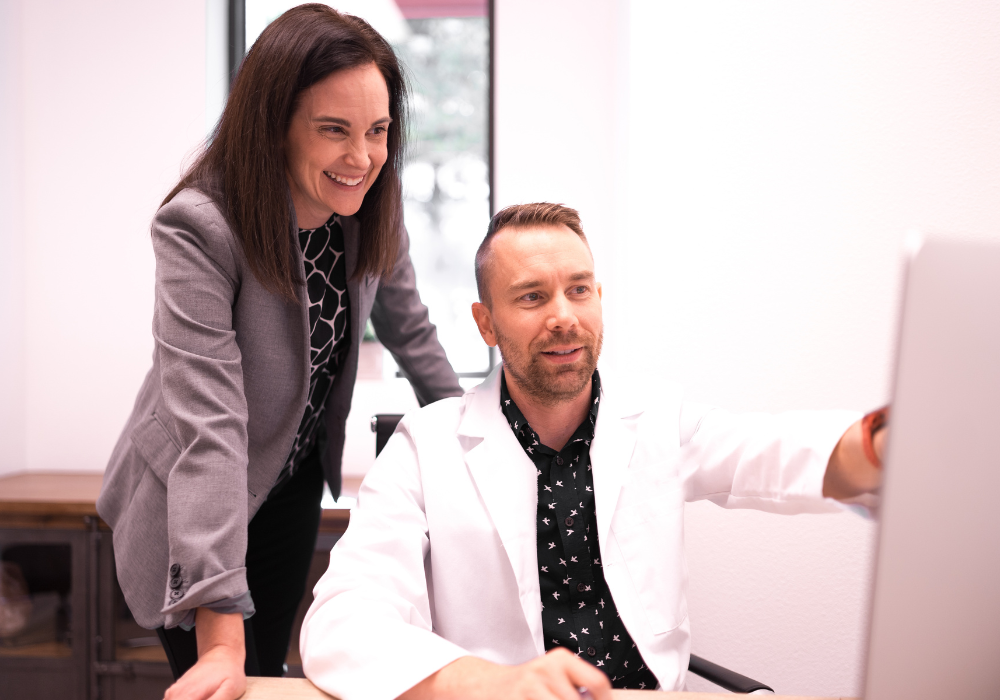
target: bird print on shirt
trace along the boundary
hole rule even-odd
[[[608,673],[614,688],[656,687],[656,679],[644,664],[636,646],[620,644],[631,640],[611,597],[601,564],[600,545],[592,533],[596,532],[596,513],[594,507],[593,470],[589,452],[595,429],[600,396],[599,376],[595,371],[592,384],[592,405],[589,413],[562,450],[557,452],[542,443],[507,392],[505,377],[501,381],[501,408],[515,436],[535,466],[538,492],[537,547],[540,591],[548,603],[542,606],[542,624],[546,650],[561,646]]]

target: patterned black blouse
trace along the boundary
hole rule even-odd
[[[620,618],[603,575],[597,532],[590,453],[600,403],[600,377],[595,370],[592,381],[592,400],[589,414],[559,453],[541,443],[509,395],[505,378],[501,379],[501,408],[515,435],[536,468],[538,476],[537,547],[545,650],[564,647],[603,670],[616,688],[652,689],[657,686],[657,679],[647,667]]]
[[[272,492],[288,480],[322,435],[322,423],[327,399],[350,341],[348,333],[349,309],[343,232],[338,215],[334,214],[326,224],[316,229],[299,229],[299,242],[304,257],[310,329],[310,381],[308,399],[291,451]]]

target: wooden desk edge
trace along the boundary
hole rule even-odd
[[[306,679],[288,678],[260,678],[252,677],[247,679],[247,689],[241,700],[336,700],[319,689]],[[618,690],[613,692],[615,700],[653,700],[652,695],[659,695],[658,700],[732,700],[733,695],[726,693],[698,693]],[[848,698],[809,698],[802,696],[775,696],[773,700],[852,700]]]

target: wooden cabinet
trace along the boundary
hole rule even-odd
[[[29,594],[28,603],[12,611],[25,619],[6,620],[0,614],[0,698],[7,700],[159,700],[173,679],[155,632],[139,627],[132,618],[116,581],[111,531],[97,516],[95,504],[103,475],[31,473],[0,478],[0,560],[7,575],[4,596],[11,590],[24,590]],[[289,676],[302,676],[297,644],[299,624],[312,598],[312,588],[328,564],[328,551],[346,528],[350,511],[328,510],[324,512],[306,596],[301,603],[288,659]]]

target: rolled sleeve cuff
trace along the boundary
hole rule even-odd
[[[220,614],[228,614],[241,613],[244,621],[249,618],[256,612],[250,592],[246,590],[243,594],[199,606]],[[190,609],[181,621],[176,625],[188,632],[195,627],[196,615],[196,609]]]
[[[220,612],[243,612],[245,618],[254,613],[254,608],[247,584],[245,566],[241,568],[227,571],[194,583],[183,581],[177,589],[167,588],[164,606],[161,611],[165,618],[164,627],[168,629],[184,624],[188,630],[194,623],[194,612],[199,606],[214,609],[217,604],[225,608],[231,603],[235,608],[215,611]]]

